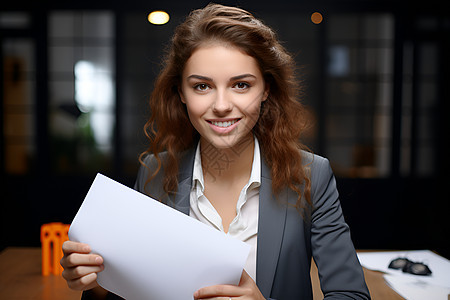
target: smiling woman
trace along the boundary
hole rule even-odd
[[[250,245],[250,251],[238,285],[223,285],[222,281],[210,286],[200,287],[193,294],[194,299],[312,299],[310,272],[312,255],[317,264],[324,296],[354,299],[366,299],[370,298],[350,236],[348,227],[343,218],[333,173],[326,159],[307,152],[300,140],[306,120],[305,111],[298,98],[293,59],[278,41],[274,32],[248,12],[238,8],[212,4],[192,12],[176,30],[162,70],[158,77],[150,100],[151,116],[145,127],[150,146],[141,156],[141,165],[135,188],[209,226]],[[74,288],[93,290],[83,294],[87,297],[102,299],[94,291],[105,293],[96,283],[96,273],[101,272],[103,258],[90,254],[88,246],[68,241],[64,246],[65,256],[62,261],[65,271],[65,277]],[[222,272],[217,268],[210,272]],[[167,227],[174,224],[160,224]]]

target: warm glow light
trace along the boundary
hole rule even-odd
[[[322,14],[318,12],[314,12],[311,16],[311,21],[315,24],[320,24],[322,22],[323,18]]]
[[[169,14],[163,11],[152,11],[148,16],[148,21],[153,24],[160,25],[167,23],[169,20],[170,19]]]

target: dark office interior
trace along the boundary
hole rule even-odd
[[[252,12],[275,29],[286,47],[295,55],[304,88],[303,102],[310,108],[312,125],[304,140],[313,152],[329,158],[337,179],[341,202],[356,249],[430,249],[450,259],[449,231],[450,135],[450,11],[443,1],[425,1],[413,2],[362,0],[275,1],[215,1],[224,4],[238,5]],[[205,6],[209,1],[131,1],[126,2],[96,1],[2,1],[0,15],[1,68],[0,79],[0,161],[1,177],[0,226],[0,249],[12,246],[40,246],[40,225],[51,222],[71,223],[96,174],[100,172],[128,186],[132,186],[139,166],[138,156],[147,146],[142,127],[149,115],[147,102],[164,50],[174,28],[190,10]],[[152,25],[146,16],[155,9],[163,9],[171,15],[166,25]],[[314,12],[319,12],[323,19],[310,19]]]

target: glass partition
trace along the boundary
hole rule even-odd
[[[49,13],[49,31],[48,35],[49,67],[49,126],[51,141],[51,158],[53,170],[58,173],[81,172],[108,170],[112,168],[113,143],[115,120],[115,70],[114,47],[114,14],[106,11],[57,11]]]
[[[32,39],[26,38],[7,38],[2,40],[1,51],[2,55],[3,73],[3,104],[3,122],[4,156],[5,172],[9,174],[25,174],[31,171],[35,157],[35,112],[34,108],[35,98],[35,72],[34,43]]]

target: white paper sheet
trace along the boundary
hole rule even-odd
[[[129,300],[158,299],[176,300],[191,299],[194,292],[202,287],[218,284],[238,284],[250,249],[249,245],[228,236],[203,224],[136,191],[120,184],[102,175],[98,174],[70,227],[69,236],[71,240],[89,244],[93,250],[104,258],[105,269],[98,276],[98,283],[104,288]]]
[[[417,280],[418,277],[425,282],[432,285],[438,285],[450,288],[450,261],[428,250],[415,250],[413,251],[393,251],[371,252],[359,252],[358,257],[362,266],[372,270],[381,271],[390,274],[405,277],[403,278],[408,278],[412,281]],[[431,276],[422,276],[405,273],[400,270],[389,269],[388,267],[390,262],[399,257],[406,257],[410,260],[416,262],[422,262],[429,266],[429,267],[432,272]]]
[[[450,292],[450,261],[428,250],[416,250],[414,251],[393,251],[371,252],[359,252],[358,255],[361,265],[368,269],[384,272],[388,274],[383,275],[386,281],[391,287],[395,291],[404,298],[408,300],[447,300]],[[430,268],[432,272],[431,276],[422,276],[409,274],[402,271],[388,268],[390,261],[400,257],[405,257],[412,261],[425,263]]]
[[[416,276],[416,279],[414,280],[400,276],[386,274],[382,277],[384,277],[386,281],[397,293],[403,297],[408,300],[448,300],[448,296],[450,293],[450,288],[430,284],[422,280],[420,276]]]

